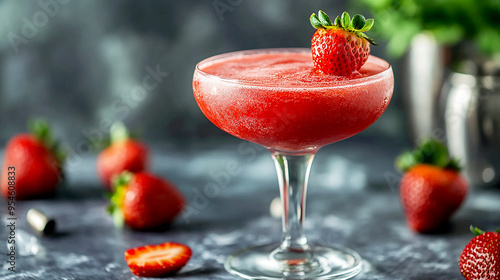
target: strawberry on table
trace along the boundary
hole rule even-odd
[[[435,230],[446,223],[463,202],[468,192],[468,184],[464,177],[460,174],[460,168],[456,159],[449,157],[448,152],[445,146],[436,140],[429,140],[423,142],[417,149],[411,152],[407,152],[398,158],[397,163],[399,169],[405,172],[400,183],[400,197],[406,216],[409,227],[415,231],[424,233]]]
[[[320,10],[317,15],[313,13],[310,18],[311,25],[317,30],[313,36],[311,43],[312,56],[315,69],[323,73],[332,75],[347,76],[360,69],[367,60],[370,53],[370,44],[377,45],[372,39],[362,32],[370,30],[374,23],[374,19],[366,19],[361,15],[357,14],[353,16],[352,20],[346,11],[341,16],[337,16],[333,24],[327,14]]]
[[[58,143],[54,138],[48,124],[42,120],[36,120],[29,124],[30,134],[21,134],[14,137],[9,141],[5,149],[4,154],[0,177],[0,186],[2,195],[6,198],[12,194],[9,190],[9,181],[15,181],[15,198],[20,200],[36,198],[53,194],[56,190],[59,183],[62,178],[62,164],[66,155],[58,149]]]
[[[156,277],[172,275],[180,270],[189,260],[192,254],[192,250],[190,248],[182,244],[169,242],[156,245],[149,245],[130,249],[125,252],[125,259],[132,273],[138,276],[149,277]]]
[[[110,146],[103,150],[99,155],[97,159],[97,172],[103,183],[109,190],[113,177],[119,175],[122,171],[140,172],[145,170],[148,162],[148,151],[145,145],[138,141],[131,138],[124,124],[120,122],[112,124],[111,131],[111,142]]]
[[[477,228],[471,227],[472,233],[476,235],[466,246],[461,254],[459,261],[459,267],[461,272],[465,279],[470,280],[479,280],[500,279],[500,229],[496,232],[485,232]]]
[[[134,230],[150,230],[162,227],[170,224],[183,209],[185,204],[184,196],[175,188],[173,184],[157,176],[148,173],[142,172],[135,174],[125,171],[115,180],[114,193],[111,198],[111,204],[108,209],[113,216],[116,227],[121,227],[124,223]]]

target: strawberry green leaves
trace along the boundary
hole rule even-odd
[[[361,30],[364,26],[366,22],[366,20],[363,15],[357,14],[353,16],[352,23],[353,28],[357,30]]]
[[[435,166],[446,169],[450,169],[460,171],[461,167],[460,167],[458,159],[449,156],[448,151],[445,145],[438,141],[434,139],[430,139],[422,142],[417,148],[412,151],[405,152],[397,158],[396,163],[397,168],[403,172],[406,172],[414,166],[421,163]]]
[[[343,13],[341,17],[341,24],[343,28],[347,29],[352,28],[351,20],[349,14],[347,12],[343,12]]]
[[[478,228],[471,225],[470,227],[470,231],[476,236],[478,236],[486,232],[484,232],[484,231]]]
[[[360,15],[361,14],[356,14],[353,18],[351,24],[352,22],[352,27],[356,30],[361,32],[365,32],[369,30],[373,27],[374,23],[374,19],[365,19],[364,16]]]
[[[321,28],[323,28],[323,25],[316,14],[313,13],[310,18],[310,22],[312,26],[316,29]]]
[[[406,151],[397,158],[396,163],[397,168],[403,172],[407,171],[412,167],[418,164],[419,163],[419,159],[415,155],[413,151]]]
[[[470,231],[476,236],[478,236],[485,233],[486,232],[482,230],[477,227],[475,227],[471,225],[470,226]],[[499,229],[494,232],[500,233],[500,229]]]
[[[67,156],[67,152],[65,150],[61,149],[60,144],[56,139],[53,134],[51,128],[47,122],[43,119],[33,119],[28,122],[28,129],[32,135],[47,147],[56,157],[60,165],[64,162]]]
[[[374,23],[374,19],[367,19],[365,22],[364,26],[358,31],[365,32],[369,30],[373,27]]]
[[[323,26],[331,26],[333,25],[330,19],[326,13],[320,10],[318,13],[319,20]]]
[[[124,224],[124,216],[123,212],[121,208],[121,202],[123,201],[125,194],[125,186],[121,186],[117,188],[116,189],[114,193],[114,194],[110,196],[110,204],[107,209],[108,213],[112,215],[113,221],[114,226],[117,228],[123,228]]]
[[[341,16],[336,17],[333,24],[332,22],[326,13],[320,10],[317,16],[314,12],[310,17],[310,22],[312,26],[316,29],[322,28],[329,29],[341,29],[352,32],[357,36],[365,39],[374,45],[377,45],[374,40],[363,33],[371,29],[374,23],[374,19],[365,19],[365,17],[359,14],[354,15],[351,20],[350,16],[347,12],[343,12]]]
[[[33,119],[35,120],[31,120],[28,124],[28,128],[31,133],[40,141],[49,147],[49,148],[53,146],[54,142],[54,138],[52,134],[51,130],[48,124],[45,120],[41,119]]]
[[[337,16],[335,20],[335,21],[334,25],[337,26],[341,26],[341,20],[339,16]]]
[[[133,178],[133,174],[125,170],[124,172],[114,178],[112,183],[115,191],[111,194],[109,194],[110,203],[107,209],[108,213],[112,214],[114,226],[121,229],[124,225],[124,215],[122,209],[122,203],[125,197],[126,190],[127,186]]]

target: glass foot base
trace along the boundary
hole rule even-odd
[[[301,262],[300,266],[291,266],[276,260],[272,256],[279,244],[269,244],[242,250],[230,256],[225,263],[225,269],[232,274],[248,279],[349,279],[360,273],[362,266],[362,259],[357,253],[347,248],[335,245],[331,247],[324,247],[318,246],[312,247],[312,251],[313,259],[306,262]]]

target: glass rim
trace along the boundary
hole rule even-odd
[[[218,80],[227,83],[249,87],[268,88],[296,88],[298,89],[303,88],[312,89],[316,88],[320,89],[331,88],[338,88],[349,87],[366,84],[367,83],[376,81],[392,72],[392,67],[386,60],[370,54],[368,60],[375,60],[377,64],[384,65],[386,69],[376,74],[351,80],[347,83],[343,84],[327,85],[329,84],[319,85],[315,84],[311,86],[294,86],[270,85],[246,82],[234,79],[223,78],[217,75],[207,73],[200,69],[201,65],[208,63],[213,63],[217,61],[231,57],[269,53],[282,53],[286,52],[291,53],[309,53],[311,52],[310,48],[264,48],[260,49],[255,49],[235,51],[219,54],[204,59],[197,63],[194,71],[208,78]]]

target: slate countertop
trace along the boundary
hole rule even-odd
[[[106,202],[95,174],[95,157],[74,158],[68,169],[68,180],[55,198],[46,200],[20,201],[16,210],[17,223],[16,228],[16,273],[9,271],[6,261],[7,219],[7,206],[5,202],[0,203],[1,211],[0,249],[2,265],[0,279],[8,280],[37,279],[141,279],[131,274],[123,258],[124,250],[137,246],[173,241],[184,243],[193,248],[193,257],[185,268],[178,274],[177,279],[237,279],[224,270],[223,265],[225,259],[230,253],[250,245],[280,240],[281,222],[269,214],[270,201],[279,195],[274,165],[266,150],[245,142],[216,148],[179,150],[157,147],[152,160],[152,170],[175,183],[185,195],[189,207],[168,230],[161,232],[137,232],[115,229],[105,211]],[[473,224],[486,229],[500,227],[500,189],[473,190],[466,202],[454,218],[447,232],[433,235],[417,235],[407,230],[398,199],[397,186],[398,175],[393,167],[393,159],[401,150],[387,145],[383,146],[353,141],[343,141],[320,150],[313,164],[307,202],[306,232],[310,242],[324,244],[339,243],[356,250],[364,259],[363,271],[354,280],[431,279],[462,279],[458,267],[459,255],[472,236],[468,231],[469,224]],[[50,237],[36,236],[24,219],[29,208],[36,208],[55,218],[57,225],[57,235]],[[238,168],[227,184],[217,179],[217,175],[226,170],[228,163]]]

